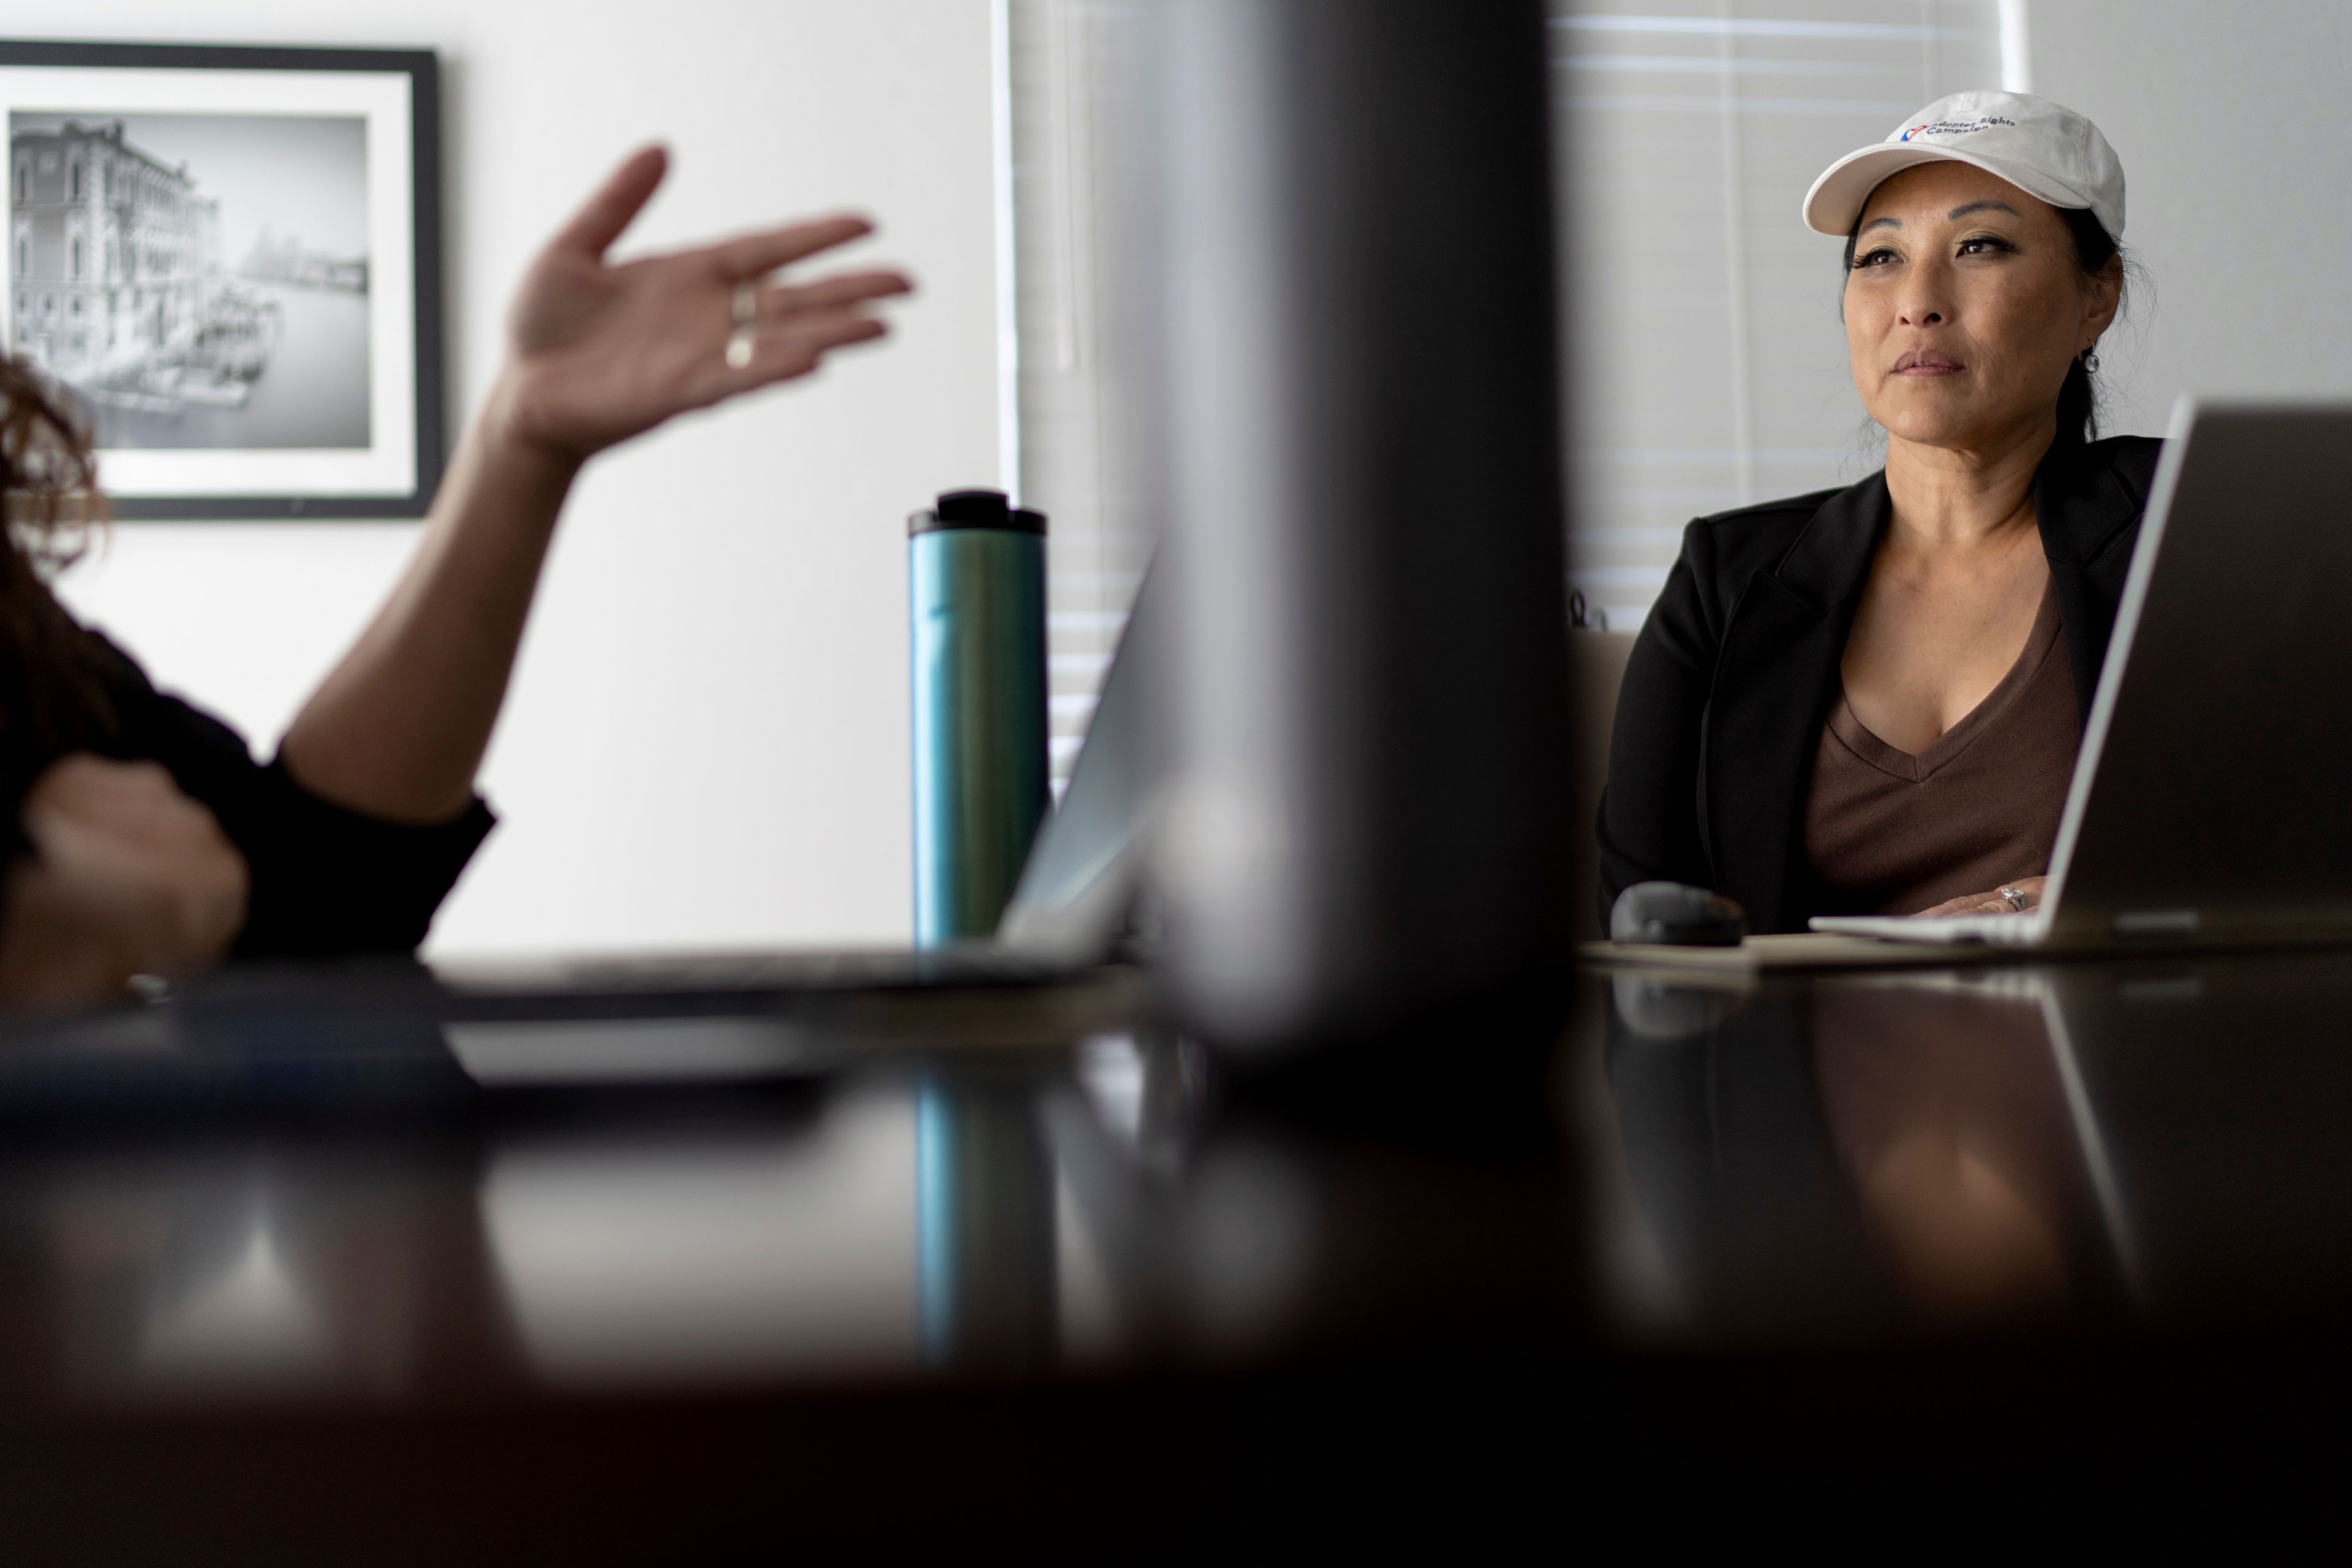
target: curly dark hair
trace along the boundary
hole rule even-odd
[[[93,530],[106,521],[88,426],[64,396],[24,363],[0,353],[0,797],[13,827],[16,805],[40,771],[68,752],[100,747],[115,734],[117,719],[105,680],[100,647],[68,616],[49,587],[49,577],[82,554]]]

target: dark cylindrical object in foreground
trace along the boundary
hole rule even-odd
[[[991,934],[1013,889],[1049,799],[1045,638],[1045,517],[1036,511],[1011,508],[999,491],[964,490],[941,494],[936,509],[908,519],[911,664],[915,935],[920,948]]]
[[[1530,0],[1165,0],[1156,14],[1157,129],[1167,185],[1157,209],[1160,452],[1174,605],[1178,780],[1162,868],[1169,900],[1172,993],[1189,1026],[1221,1046],[1260,1052],[1392,1036],[1519,996],[1549,1007],[1568,984],[1570,835],[1592,828],[1572,821],[1545,12]]]

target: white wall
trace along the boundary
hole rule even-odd
[[[932,491],[998,479],[998,373],[989,0],[11,0],[12,37],[432,47],[444,59],[450,394],[470,412],[494,371],[508,291],[543,237],[622,153],[657,136],[677,154],[672,181],[625,246],[670,245],[810,210],[853,205],[879,216],[885,235],[866,251],[908,263],[919,281],[893,342],[761,400],[681,423],[592,466],[568,510],[484,783],[504,821],[444,909],[428,950],[437,953],[903,939],[909,928],[903,517]],[[415,538],[413,525],[119,524],[105,556],[70,574],[66,596],[178,688],[239,724],[263,754],[393,578]]]
[[[2352,99],[2352,5],[2315,0],[2030,0],[2028,25],[2033,91],[2074,107],[2098,123],[2120,155],[2127,181],[2126,241],[2153,281],[2101,358],[2121,413],[2111,428],[2160,433],[2178,394],[2352,395],[2352,297],[2344,259],[2352,250],[2352,139],[2344,132],[2344,104]]]

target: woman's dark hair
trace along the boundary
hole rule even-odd
[[[2061,387],[2056,411],[2057,438],[2061,443],[2074,441],[2086,444],[2097,439],[2097,391],[2082,355],[2072,362]],[[2120,246],[2089,208],[2055,208],[2072,237],[2077,266],[2085,279],[2096,279],[2122,252]],[[1847,277],[1851,276],[1858,239],[1860,214],[1845,239],[1843,258]]]
[[[0,807],[8,813],[0,838],[13,837],[16,802],[43,768],[68,752],[100,745],[115,732],[115,717],[97,646],[62,608],[48,585],[49,575],[79,556],[90,527],[104,521],[89,434],[83,424],[32,369],[0,353]]]

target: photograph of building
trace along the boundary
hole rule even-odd
[[[10,246],[7,261],[10,341],[15,352],[74,389],[89,406],[103,447],[355,447],[368,445],[368,292],[364,123],[357,119],[249,115],[16,114],[10,115]]]

